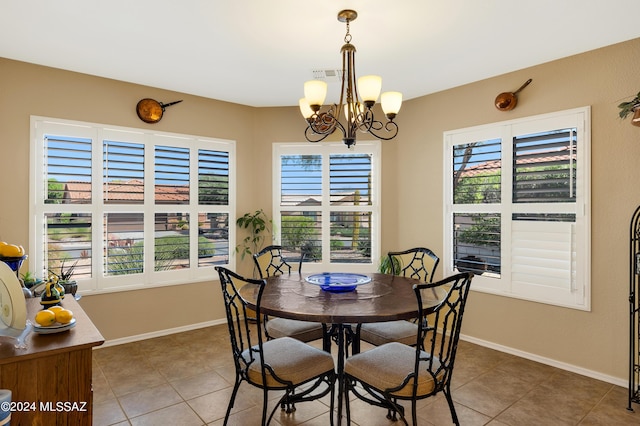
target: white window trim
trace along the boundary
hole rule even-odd
[[[495,138],[499,138],[503,141],[502,200],[509,200],[509,203],[465,205],[464,212],[484,213],[496,212],[501,214],[503,235],[511,235],[511,214],[518,211],[518,206],[510,203],[512,171],[510,167],[506,166],[505,154],[510,156],[512,135],[540,131],[539,122],[558,123],[558,128],[575,127],[578,131],[578,155],[577,160],[579,193],[574,207],[576,216],[575,231],[575,240],[571,242],[576,248],[575,269],[575,285],[569,290],[551,296],[542,290],[542,285],[538,290],[517,285],[511,282],[511,268],[510,261],[511,243],[510,238],[501,238],[501,277],[497,278],[480,275],[474,277],[471,290],[587,311],[591,310],[591,160],[590,106],[579,108],[444,132],[443,169],[444,194],[443,203],[444,208],[443,245],[444,249],[442,266],[445,276],[459,272],[453,267],[453,211],[459,211],[453,204],[453,191],[451,175],[453,168],[453,146],[464,143]],[[540,209],[547,213],[566,211],[566,206],[545,203]],[[550,123],[546,130],[553,130]]]
[[[381,142],[376,140],[372,141],[359,141],[348,150],[342,142],[325,142],[313,144],[307,143],[273,143],[272,189],[273,223],[277,224],[281,223],[281,211],[294,210],[298,211],[307,209],[322,212],[323,222],[322,230],[323,258],[322,262],[315,262],[305,263],[303,267],[305,272],[339,272],[370,273],[377,272],[380,258],[381,218]],[[331,205],[329,201],[329,161],[323,161],[322,206],[304,207],[306,206],[286,207],[280,207],[280,191],[281,169],[280,160],[282,155],[319,154],[326,155],[347,153],[372,153],[372,205],[362,208],[372,213],[371,248],[371,263],[331,263],[328,254],[330,250],[330,225],[329,220],[331,211],[350,210],[353,208],[348,207]],[[277,225],[274,232],[274,244],[280,244],[280,232]]]
[[[35,249],[44,245],[43,229],[42,218],[46,212],[75,212],[92,214],[92,277],[88,279],[78,279],[80,294],[96,294],[192,283],[210,280],[213,272],[213,266],[198,267],[197,226],[190,227],[190,264],[195,266],[179,270],[163,271],[146,270],[141,274],[105,276],[103,260],[103,229],[105,212],[137,212],[145,214],[144,235],[145,247],[153,247],[155,213],[170,212],[189,212],[190,220],[197,219],[199,212],[212,211],[229,214],[228,240],[229,244],[229,264],[223,265],[233,269],[235,265],[234,251],[236,236],[236,141],[131,128],[37,116],[30,116],[30,138],[32,142],[30,151],[31,179],[30,186],[29,221],[30,231],[29,240],[31,249],[29,254],[30,270],[35,272],[45,270],[44,251]],[[90,204],[64,205],[64,207],[43,203],[41,194],[46,192],[44,181],[40,176],[46,176],[42,155],[45,133],[53,133],[58,126],[60,135],[67,135],[70,126],[74,126],[74,137],[85,136],[101,146],[103,139],[112,137],[119,132],[126,132],[128,142],[160,145],[169,143],[174,146],[201,149],[219,149],[229,153],[229,205],[200,205],[196,202],[188,205],[155,205],[153,178],[145,186],[145,204],[133,205],[105,205],[102,196],[102,149],[93,149],[92,170],[98,170],[97,176],[92,176],[92,193],[101,195]],[[153,149],[145,154],[145,169],[153,175]],[[145,265],[153,264],[153,250],[145,250]],[[190,200],[198,200],[197,185],[190,185]],[[190,170],[198,171],[197,156],[190,155]],[[197,172],[195,178],[197,184]]]

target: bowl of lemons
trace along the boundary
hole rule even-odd
[[[40,310],[34,317],[36,323],[33,328],[34,332],[41,334],[48,334],[57,333],[69,330],[75,326],[76,320],[73,316],[73,312],[60,306],[51,306],[46,309]]]

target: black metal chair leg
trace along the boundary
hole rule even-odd
[[[261,422],[262,426],[266,426],[267,424],[267,414],[268,394],[267,389],[264,389],[263,392],[262,416],[262,418]]]
[[[412,403],[412,419],[413,425],[417,425],[417,405],[416,400],[413,400]]]
[[[450,410],[453,422],[456,426],[459,426],[459,422],[455,408],[450,391],[450,390],[447,386],[443,391],[447,400]]]
[[[228,421],[232,408],[233,408],[241,380],[237,377],[236,377],[234,386],[230,400],[227,409],[224,420],[223,425],[226,425]]]

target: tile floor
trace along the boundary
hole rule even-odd
[[[231,358],[226,324],[142,341],[94,350],[94,425],[170,425],[174,426],[205,425],[222,425],[234,377],[234,366]],[[627,389],[465,342],[461,342],[453,378],[452,392],[461,425],[521,426],[534,425],[640,425],[640,406],[635,406],[635,412],[627,411]],[[278,410],[271,425],[329,425],[328,401],[298,404],[296,412],[288,416]],[[243,382],[229,424],[239,426],[256,425],[260,422],[261,392]],[[439,396],[419,402],[418,421],[420,425],[450,425],[451,420],[446,400]],[[351,404],[352,424],[362,426],[400,425],[386,419],[384,410],[355,401]],[[321,347],[320,342],[313,342],[314,346]]]

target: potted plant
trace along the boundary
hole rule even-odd
[[[266,239],[271,237],[271,227],[272,221],[268,218],[263,210],[259,209],[252,213],[246,213],[242,216],[237,218],[236,224],[240,229],[244,229],[248,231],[248,235],[235,248],[236,253],[240,253],[243,261],[246,255],[252,256],[255,253],[259,252],[265,244]],[[254,276],[258,277],[256,266],[254,263],[253,270]]]
[[[54,275],[57,279],[57,283],[63,287],[65,294],[70,294],[75,297],[77,290],[77,282],[71,279],[78,262],[77,258],[74,263],[70,265],[66,265],[67,259],[63,259],[59,268],[59,272],[57,274],[55,271],[49,270],[50,274]]]
[[[271,235],[271,230],[269,226],[272,222],[266,215],[261,208],[253,213],[246,213],[237,219],[236,223],[239,228],[248,230],[249,234],[243,239],[241,244],[237,245],[235,249],[236,253],[241,253],[241,257],[243,260],[246,255],[252,255],[261,249],[267,237]]]
[[[28,289],[32,287],[36,284],[37,280],[34,274],[33,275],[30,271],[24,272],[26,273],[21,274],[21,278],[24,285],[24,287],[28,288]]]
[[[631,124],[636,126],[640,126],[640,91],[632,100],[627,102],[623,102],[618,105],[619,110],[619,115],[621,119],[625,119],[628,115],[633,113],[632,123]]]
[[[391,260],[387,254],[381,258],[380,263],[378,269],[380,273],[389,274],[399,273],[401,266],[400,259],[397,257],[393,257]]]

